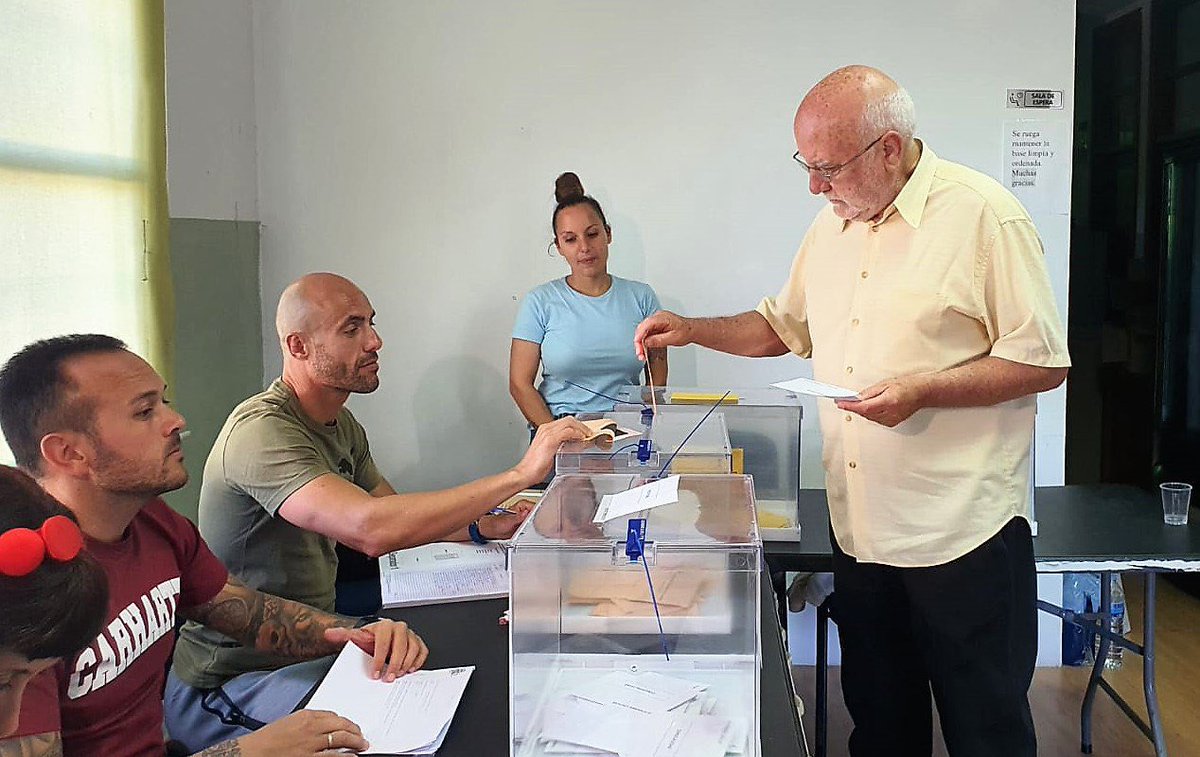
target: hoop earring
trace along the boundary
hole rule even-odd
[[[546,249],[548,256],[553,258],[555,255],[554,247],[555,249],[555,243],[552,239],[548,244]]]

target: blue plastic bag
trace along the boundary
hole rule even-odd
[[[1065,573],[1063,579],[1063,608],[1077,612],[1094,612],[1099,608],[1101,600],[1100,575],[1095,573]],[[1076,624],[1063,622],[1062,661],[1064,665],[1078,666],[1092,664],[1091,652],[1096,634]]]

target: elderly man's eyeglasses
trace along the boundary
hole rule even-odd
[[[887,132],[878,137],[850,159],[838,165],[826,167],[809,166],[801,157],[798,150],[792,157],[808,174],[817,176],[825,182],[829,183],[848,166],[867,152],[884,138]]]

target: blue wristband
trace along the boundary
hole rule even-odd
[[[468,525],[468,532],[472,541],[477,544],[486,544],[489,540],[481,534],[478,524],[478,520]]]

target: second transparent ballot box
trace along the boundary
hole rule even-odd
[[[724,399],[725,391],[708,388],[667,387],[655,389],[659,416],[681,413],[689,415],[705,411],[720,400],[720,405],[713,413],[723,415],[732,453],[733,471],[753,475],[756,491],[760,534],[767,540],[775,538],[794,538],[798,524],[798,493],[800,488],[802,407],[800,398],[795,393],[773,387],[731,389]],[[622,401],[614,409],[621,412],[639,411],[650,399],[648,387],[630,385],[621,388],[614,397]]]
[[[556,474],[577,472],[588,473],[628,472],[645,475],[698,473],[733,473],[731,448],[724,418],[717,412],[706,417],[707,408],[690,408],[685,411],[655,416],[641,414],[640,409],[580,415],[581,420],[605,418],[617,424],[617,439],[610,444],[606,439],[563,443],[556,455]],[[648,449],[641,443],[648,441]]]
[[[513,540],[510,549],[510,691],[512,756],[623,754],[717,754],[714,744],[724,745],[726,755],[759,756],[760,597],[759,572],[762,549],[755,521],[753,481],[748,476],[712,474],[679,476],[678,501],[597,524],[593,521],[602,499],[645,482],[633,474],[559,474]]]

